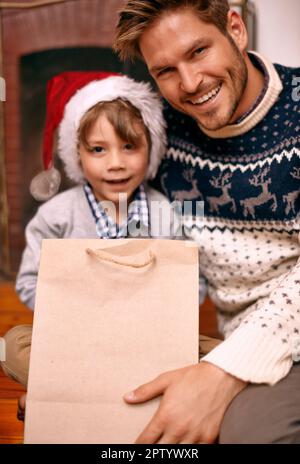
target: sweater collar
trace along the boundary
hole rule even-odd
[[[211,138],[217,139],[218,138],[227,138],[239,136],[247,132],[256,126],[266,115],[275,103],[283,88],[281,80],[273,64],[260,54],[252,51],[251,54],[262,64],[268,84],[263,90],[262,93],[258,99],[258,104],[255,105],[246,117],[242,116],[237,123],[228,125],[218,130],[214,131],[208,130],[200,126],[202,132]]]

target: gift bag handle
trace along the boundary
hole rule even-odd
[[[101,261],[104,261],[123,266],[134,268],[143,268],[148,266],[155,262],[155,254],[151,251],[144,252],[140,254],[135,256],[135,259],[138,255],[140,258],[139,262],[133,261],[129,261],[128,257],[118,257],[110,254],[102,249],[93,250],[87,247],[86,252],[87,254]]]

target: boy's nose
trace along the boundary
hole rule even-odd
[[[116,170],[123,169],[127,166],[126,165],[124,157],[124,154],[123,154],[118,150],[112,150],[109,155],[108,165],[108,169],[111,170]]]

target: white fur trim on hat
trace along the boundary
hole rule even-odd
[[[69,101],[65,107],[64,115],[59,127],[58,154],[65,164],[65,170],[68,177],[77,183],[84,183],[84,178],[83,173],[79,163],[77,143],[78,144],[77,132],[80,124],[81,119],[88,110],[99,102],[104,101],[111,101],[118,98],[122,98],[128,101],[139,110],[143,119],[145,125],[149,131],[151,139],[151,148],[149,165],[146,175],[146,179],[151,179],[155,177],[157,170],[166,150],[166,142],[165,123],[162,111],[162,103],[158,95],[151,90],[150,84],[142,82],[137,82],[126,76],[113,76],[104,79],[94,81],[77,91]]]

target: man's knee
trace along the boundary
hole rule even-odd
[[[2,339],[1,348],[1,367],[6,375],[26,387],[28,380],[29,363],[31,346],[32,330],[32,325],[20,325],[9,330]]]
[[[296,443],[300,444],[300,398],[297,398],[297,390],[289,393],[294,396],[293,401],[286,401],[286,395],[282,396],[285,392],[283,386],[276,387],[272,387],[265,385],[252,385],[248,387],[236,397],[227,410],[224,416],[220,431],[219,444],[266,444],[279,443],[283,444]]]
[[[246,417],[244,422],[239,422],[240,427],[231,424],[223,423],[219,439],[219,444],[300,444],[300,423],[290,423],[288,426],[280,427],[280,423],[274,428],[271,423],[266,427],[261,427],[258,422],[251,422],[250,425],[246,423],[247,419]]]
[[[257,442],[260,436],[260,432],[256,430],[255,435],[257,436],[253,436],[253,431],[255,431],[255,426],[253,422],[245,413],[245,408],[237,406],[233,402],[226,412],[221,426],[219,438],[219,444],[243,444]],[[251,423],[248,421],[251,420]]]

